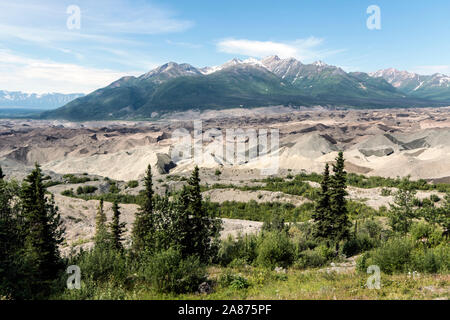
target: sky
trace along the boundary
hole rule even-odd
[[[10,1],[0,0],[0,90],[31,92],[87,93],[104,86],[125,75],[139,75],[167,62],[189,63],[197,67],[220,65],[233,58],[260,58],[276,54],[283,58],[294,57],[306,64],[320,60],[348,71],[370,72],[391,67],[421,74],[450,73],[450,0],[425,1],[421,0],[279,0],[275,1],[261,0],[164,0],[147,1],[141,0],[107,0],[88,1],[68,0]],[[380,15],[374,18],[374,11],[367,10],[371,6],[378,6]],[[368,28],[368,19],[372,24],[379,21],[379,28]]]

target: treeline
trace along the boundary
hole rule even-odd
[[[271,177],[260,180],[253,180],[253,182],[261,182],[266,185],[260,186],[240,186],[229,184],[223,184],[217,183],[205,189],[233,188],[245,191],[266,190],[268,191],[281,192],[289,194],[303,196],[311,200],[317,200],[317,188],[312,187],[308,182],[312,182],[321,183],[324,174],[314,173],[301,173],[296,175],[288,174],[286,178],[278,177]],[[382,187],[383,188],[398,188],[406,183],[404,178],[388,178],[376,176],[365,176],[360,174],[348,173],[346,185],[365,189]],[[423,179],[415,180],[407,179],[408,187],[413,190],[432,191],[436,191],[446,193],[450,192],[450,184],[446,183],[430,183]]]
[[[121,212],[117,202],[112,203],[113,219],[108,223],[101,199],[96,217],[96,229],[93,248],[88,251],[81,251],[64,260],[59,254],[58,245],[64,241],[64,230],[52,196],[48,197],[43,182],[41,169],[38,165],[20,186],[16,183],[5,181],[1,172],[0,187],[0,251],[0,296],[5,298],[22,299],[67,298],[75,294],[77,298],[90,298],[101,287],[103,282],[121,286],[130,274],[138,273],[143,276],[142,280],[157,286],[162,290],[181,291],[191,290],[205,277],[204,268],[216,257],[219,246],[218,236],[221,229],[221,221],[205,210],[201,197],[199,171],[196,167],[190,179],[176,198],[170,200],[168,194],[162,197],[154,195],[150,165],[146,173],[144,200],[132,227],[132,245],[126,249],[123,244],[126,227],[120,220]],[[82,289],[72,291],[65,289],[65,268],[70,265],[76,265],[80,267],[83,279]]]
[[[59,274],[64,267],[64,263],[59,254],[58,246],[63,240],[64,231],[58,209],[55,205],[53,196],[47,198],[40,167],[37,164],[35,168],[21,185],[14,182],[6,182],[0,168],[0,296],[8,298],[23,299],[35,298],[39,299],[48,297],[52,292]]]
[[[365,176],[361,174],[349,173],[347,176],[347,185],[360,188],[375,188],[379,187],[394,188],[398,188],[406,183],[403,178],[390,178],[375,176]],[[434,190],[445,193],[450,191],[450,184],[446,183],[428,183],[425,179],[412,180],[408,179],[408,188],[416,190],[429,191]],[[320,183],[324,176],[316,173],[302,173],[291,178],[293,178],[299,181],[311,181]],[[269,182],[272,180],[268,179],[266,180]]]

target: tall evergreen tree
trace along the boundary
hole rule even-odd
[[[394,204],[390,204],[389,219],[389,223],[393,231],[405,234],[408,232],[412,223],[412,219],[415,217],[416,211],[414,207],[414,202],[416,191],[412,188],[408,176],[407,178],[403,178],[395,195],[394,200]]]
[[[0,296],[9,296],[15,298],[17,297],[15,288],[19,282],[21,277],[17,266],[19,249],[24,245],[19,236],[19,224],[17,207],[13,206],[13,198],[17,195],[7,182],[3,180],[3,176],[0,167]]]
[[[191,255],[198,255],[202,261],[207,262],[216,254],[217,247],[215,241],[218,237],[221,226],[221,221],[214,216],[204,208],[202,201],[199,172],[199,168],[196,166],[193,171],[187,186],[184,187],[181,194],[181,204],[185,219],[188,219],[184,225],[185,230],[181,245],[186,256]]]
[[[111,225],[110,223],[111,235],[111,243],[114,249],[121,250],[123,249],[122,243],[123,237],[124,232],[125,234],[125,225],[127,225],[123,222],[120,222],[120,215],[121,215],[117,201],[114,201],[112,209],[113,211],[113,217]]]
[[[324,170],[323,177],[321,183],[321,190],[318,199],[316,203],[314,212],[312,216],[315,222],[314,229],[314,236],[320,239],[327,239],[332,233],[332,224],[333,226],[332,217],[330,195],[330,183],[329,166],[327,162]]]
[[[0,180],[3,180],[5,176],[3,173],[2,168],[0,165]]]
[[[35,168],[25,180],[22,186],[21,198],[22,206],[22,213],[25,227],[22,231],[25,236],[25,244],[24,255],[27,262],[34,267],[29,272],[30,280],[34,297],[40,297],[45,296],[48,292],[51,282],[56,279],[62,265],[59,253],[58,246],[63,240],[64,231],[58,209],[55,205],[53,195],[49,200],[46,196],[46,190],[43,184],[41,169],[37,163]]]
[[[104,247],[108,245],[109,236],[108,234],[107,225],[106,227],[107,218],[104,209],[104,202],[102,198],[99,202],[99,204],[96,216],[96,228],[94,241],[96,247]]]
[[[335,240],[337,245],[339,241],[348,239],[350,234],[349,230],[351,223],[348,218],[348,213],[346,196],[347,180],[345,168],[345,162],[343,152],[339,152],[336,162],[333,166],[333,170],[334,174],[331,180],[330,196],[332,225],[331,238]]]
[[[144,250],[152,251],[154,244],[154,237],[156,230],[154,218],[154,203],[153,194],[154,196],[152,178],[151,165],[149,165],[147,169],[144,183],[145,187],[145,198],[144,203],[136,214],[135,220],[132,233],[133,244],[133,248],[135,252],[140,252]]]

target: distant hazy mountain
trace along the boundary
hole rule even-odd
[[[450,101],[450,77],[439,73],[427,76],[414,73],[410,73],[406,71],[400,71],[392,68],[390,69],[380,70],[371,74],[369,76],[383,78],[399,90],[411,96],[430,99],[438,101]]]
[[[43,118],[61,118],[73,120],[91,120],[141,118],[148,118],[155,114],[192,109],[230,108],[237,107],[256,107],[274,105],[309,106],[316,105],[362,107],[405,107],[430,105],[430,101],[418,96],[412,97],[392,85],[382,77],[373,77],[368,74],[359,72],[347,73],[342,69],[319,61],[312,64],[303,64],[295,59],[280,59],[276,55],[261,60],[251,59],[244,60],[234,59],[220,66],[199,68],[186,64],[168,63],[138,77],[124,77],[84,97],[79,98],[56,110],[41,114]]]
[[[84,96],[84,94],[77,93],[73,94],[64,94],[56,93],[40,94],[30,93],[16,92],[6,91],[0,90],[0,107],[19,107],[26,108],[49,109],[54,109],[60,107],[77,98]]]

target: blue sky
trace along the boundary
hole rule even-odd
[[[19,90],[27,92],[88,92],[103,86],[124,75],[138,75],[168,61],[186,62],[198,67],[219,65],[232,58],[261,57],[274,54],[284,57],[294,56],[305,63],[321,60],[349,71],[363,71],[368,72],[390,67],[426,74],[438,72],[450,74],[450,0],[423,1],[419,0],[296,0],[260,1],[242,0],[198,0],[146,1],[142,0],[54,1],[0,1],[0,90]],[[377,5],[381,11],[381,30],[369,30],[365,24],[369,16],[366,11],[370,5]],[[80,7],[80,29],[68,29],[66,20],[72,15],[66,11],[71,4]]]

